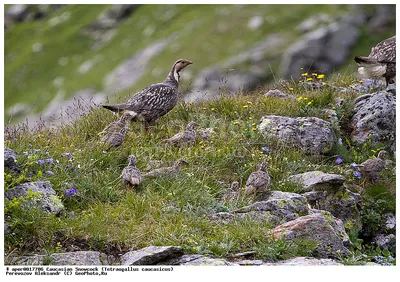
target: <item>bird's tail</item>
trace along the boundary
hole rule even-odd
[[[102,107],[114,112],[120,112],[124,110],[125,110],[126,107],[125,104],[117,104],[115,105],[101,105]]]
[[[361,64],[376,64],[377,62],[377,61],[368,57],[359,56],[355,56],[354,60],[358,63]]]

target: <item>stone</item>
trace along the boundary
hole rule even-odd
[[[350,54],[353,47],[358,41],[360,34],[359,26],[362,22],[361,15],[345,15],[340,19],[326,26],[321,27],[305,34],[301,39],[289,47],[282,57],[281,68],[281,76],[286,79],[294,78],[298,79],[303,69],[312,72],[328,74],[328,73],[345,62]]]
[[[121,259],[121,265],[154,265],[168,259],[172,259],[177,257],[183,254],[182,248],[178,246],[150,246],[139,250],[133,251],[128,252],[121,256],[120,261]]]
[[[29,208],[39,208],[46,212],[58,214],[61,210],[64,210],[64,207],[61,201],[57,196],[49,181],[38,181],[36,182],[29,182],[17,185],[16,187],[10,189],[4,193],[5,198],[11,200],[17,197],[25,197],[28,193],[29,190],[39,194],[33,199],[24,199],[24,207]]]
[[[177,257],[179,258],[169,260],[164,263],[161,264],[166,265],[183,265],[188,266],[186,265],[195,266],[222,266],[237,265],[237,264],[229,262],[224,259],[217,259],[211,258],[201,255],[184,255],[180,257]]]
[[[388,147],[391,147],[393,152],[395,150],[396,126],[396,94],[395,89],[390,91],[385,90],[357,97],[354,102],[354,114],[351,120],[351,129],[352,127],[351,137],[352,141],[361,144],[370,140],[373,142],[380,142],[384,144]]]
[[[266,93],[264,95],[265,98],[270,98],[270,97],[274,98],[291,99],[297,99],[292,95],[291,95],[284,93],[277,89],[272,89],[274,90],[270,90]]]
[[[294,266],[323,266],[327,265],[329,266],[334,265],[338,266],[343,264],[336,261],[332,259],[323,258],[321,259],[310,257],[296,257],[287,260],[275,262],[273,263],[265,263],[262,265],[275,266],[287,265]]]
[[[330,174],[319,171],[310,171],[303,173],[289,176],[287,180],[295,182],[302,186],[303,192],[309,192],[314,190],[323,191],[335,191],[343,187],[343,183],[347,180],[343,176],[336,174]]]
[[[310,17],[301,22],[296,28],[296,30],[302,33],[306,33],[316,29],[317,28],[321,27],[323,25],[330,24],[333,20],[329,15],[325,14],[318,14]]]
[[[270,191],[265,197],[265,198],[250,205],[238,209],[233,212],[235,214],[240,214],[240,217],[248,216],[254,219],[262,220],[271,222],[275,226],[308,214],[308,204],[306,198],[298,194],[294,193],[285,192],[277,191]]]
[[[17,157],[17,153],[13,150],[7,147],[4,147],[4,165],[5,167],[9,167],[15,164],[16,159]]]
[[[42,255],[25,256],[19,257],[14,257],[10,258],[10,264],[15,265],[109,265],[105,255],[97,251],[75,251],[77,252],[59,253],[54,253],[48,256]]]
[[[334,216],[342,220],[347,231],[353,229],[358,232],[362,230],[361,211],[361,195],[357,193],[354,193],[347,189],[346,189],[335,192],[323,191],[313,191],[302,194],[307,200],[310,205],[311,209],[316,209],[328,211]]]
[[[378,235],[374,237],[373,242],[376,246],[381,248],[382,249],[386,249],[393,252],[394,251],[395,253],[396,247],[396,236],[393,234],[386,234],[388,235],[382,234],[378,234]]]
[[[263,265],[263,261],[261,260],[239,260],[239,261],[234,262],[242,266],[243,265],[249,265],[256,266]]]
[[[336,138],[331,123],[315,117],[295,117],[297,118],[271,115],[269,116],[263,116],[259,125],[258,126],[259,132],[265,137],[269,139],[272,138],[276,139],[289,146],[295,146],[307,154],[322,154],[330,151],[335,142]]]
[[[350,245],[349,238],[345,231],[342,221],[332,216],[329,212],[324,212],[325,216],[317,213],[300,217],[294,220],[285,223],[274,228],[272,232],[274,238],[288,241],[292,241],[296,239],[307,240],[317,243],[318,245],[313,252],[313,256],[320,258],[340,257],[341,256],[350,254],[350,251],[345,247]]]

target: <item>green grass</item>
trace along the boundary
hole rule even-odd
[[[279,33],[292,40],[301,36],[293,27],[308,17],[320,13],[326,13],[334,17],[348,11],[349,7],[345,5],[142,5],[135,10],[131,16],[119,24],[116,35],[98,49],[92,49],[96,42],[82,32],[88,25],[95,21],[96,17],[110,5],[67,5],[39,21],[19,23],[5,32],[5,108],[8,109],[18,103],[25,103],[33,113],[40,113],[58,93],[65,99],[73,97],[77,91],[89,88],[99,91],[104,91],[104,77],[117,66],[137,52],[157,41],[166,39],[175,33],[179,35],[161,52],[152,59],[146,67],[144,74],[134,86],[119,93],[112,91],[106,94],[111,98],[128,96],[150,84],[164,79],[174,60],[183,57],[193,60],[194,65],[186,71],[193,78],[204,68],[221,62],[253,46],[270,34]],[[368,53],[371,46],[383,38],[382,34],[370,37],[364,34],[360,40],[361,44],[357,48],[357,54]],[[254,16],[263,16],[264,23],[257,31],[250,31],[247,27],[248,21]],[[83,75],[77,71],[84,62],[96,58],[100,58],[92,69]],[[27,115],[11,116],[5,110],[5,121],[15,124]],[[36,43],[43,44],[43,52],[34,53],[31,46]],[[272,70],[275,75],[279,74],[279,64],[271,61]],[[53,27],[51,23],[55,17],[68,18]],[[64,80],[60,88],[53,85],[53,81],[61,76]],[[191,80],[186,80],[181,82],[183,88],[189,87]],[[63,66],[59,63],[62,58],[68,62]],[[349,62],[353,72],[355,66]]]
[[[314,91],[308,90],[301,84],[292,81],[274,85],[285,92],[291,92],[297,98],[304,97],[313,102],[308,106],[303,99],[283,100],[271,98],[267,100],[262,94],[270,89],[260,89],[251,93],[223,97],[217,100],[193,104],[180,103],[167,115],[159,119],[149,135],[145,134],[143,127],[140,123],[132,123],[130,132],[121,147],[107,151],[99,141],[98,133],[116,117],[103,109],[95,109],[76,121],[53,129],[43,128],[30,134],[22,127],[11,134],[4,144],[18,152],[18,163],[22,171],[20,175],[6,169],[4,186],[9,190],[21,181],[49,180],[67,209],[58,217],[38,212],[28,212],[20,207],[21,199],[5,202],[5,213],[13,233],[5,235],[5,251],[14,253],[67,251],[69,245],[73,244],[85,249],[105,251],[135,249],[152,245],[181,245],[187,253],[205,254],[215,257],[229,257],[235,253],[250,250],[255,251],[257,258],[274,261],[301,255],[310,255],[315,246],[309,242],[292,242],[274,241],[268,234],[272,227],[268,222],[255,222],[248,219],[237,219],[229,223],[219,223],[209,219],[208,215],[217,212],[234,210],[252,203],[252,199],[245,197],[241,191],[236,199],[224,197],[231,182],[238,181],[243,188],[249,175],[260,161],[268,161],[271,180],[271,190],[298,192],[298,187],[285,181],[289,175],[314,170],[343,174],[349,183],[359,184],[347,167],[353,161],[359,162],[375,154],[379,145],[369,144],[359,146],[345,141],[350,139],[345,134],[339,135],[345,142],[323,156],[307,156],[298,149],[263,137],[256,129],[263,115],[304,116],[310,114],[323,118],[323,108],[333,108],[335,98],[339,96],[349,99],[353,94],[335,92],[329,87]],[[162,160],[165,165],[169,165],[179,158],[183,158],[189,163],[177,176],[146,179],[136,190],[125,187],[120,180],[121,169],[127,165],[127,157],[131,153],[137,157],[139,170],[144,171],[149,160]],[[369,205],[363,220],[376,224],[381,210],[394,210],[395,179],[389,172],[383,176],[378,195],[374,195],[375,188],[369,184],[365,187],[365,197],[373,203],[376,197],[385,200],[380,207]],[[210,139],[196,142],[192,147],[172,147],[160,141],[180,131],[193,119],[203,127],[213,127],[215,132]],[[342,85],[354,83],[356,77],[337,77],[327,80],[327,85],[341,81]],[[345,106],[334,109],[343,116],[350,115],[350,107]],[[63,193],[74,186],[78,191],[75,195],[68,197]],[[338,154],[346,158],[343,165],[334,164]],[[54,163],[40,166],[37,161],[53,158]],[[260,148],[267,145],[271,148],[270,153],[263,153]],[[47,176],[46,170],[54,171],[54,176]],[[65,153],[72,153],[72,158],[67,157]],[[342,127],[338,132],[345,131]]]

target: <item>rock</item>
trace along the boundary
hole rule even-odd
[[[303,192],[308,192],[313,190],[322,191],[335,191],[342,187],[346,179],[342,176],[337,174],[329,174],[319,171],[310,171],[300,174],[292,175],[288,177],[288,180],[299,183],[302,186]]]
[[[271,116],[263,116],[259,125],[258,126],[260,132],[267,138],[274,138],[288,145],[292,145],[296,146],[304,152],[310,154],[320,154],[328,152],[332,147],[336,138],[332,126],[329,122],[323,120],[315,117],[296,117],[296,118],[281,116],[269,115]]]
[[[233,263],[231,263],[223,259],[217,259],[206,257],[202,255],[184,255],[178,258],[169,260],[164,263],[161,264],[166,265],[191,265],[196,266],[194,265],[205,266],[221,266],[236,265]]]
[[[9,234],[11,233],[11,229],[8,223],[6,221],[4,224],[4,235]]]
[[[257,30],[261,27],[264,22],[264,19],[260,16],[253,16],[249,21],[247,27],[251,30]]]
[[[268,98],[271,97],[275,98],[292,99],[297,99],[292,95],[291,95],[284,93],[277,89],[273,89],[275,90],[269,90],[266,94],[265,92],[264,97]]]
[[[310,17],[301,22],[296,28],[296,30],[302,33],[306,33],[316,29],[317,28],[321,27],[321,25],[323,25],[330,24],[333,20],[329,15],[325,14],[318,14]]]
[[[132,251],[128,252],[121,256],[121,265],[154,265],[168,259],[172,259],[177,257],[183,254],[182,248],[178,246],[150,246],[136,251]]]
[[[21,4],[14,4],[5,10],[5,16],[13,21],[19,22],[24,21],[29,13],[29,11],[27,5]]]
[[[387,232],[395,232],[396,228],[396,218],[394,214],[388,213],[383,216],[384,220],[384,230]]]
[[[252,265],[254,266],[263,265],[263,261],[261,260],[240,260],[238,261],[234,262],[240,265]]]
[[[9,167],[13,165],[14,165],[17,157],[17,155],[15,151],[7,147],[4,147],[4,165],[5,167]]]
[[[279,62],[282,48],[288,43],[289,39],[279,34],[271,34],[265,38],[259,43],[243,52],[213,66],[203,69],[195,79],[191,91],[185,94],[184,98],[186,102],[191,102],[217,98],[223,93],[233,93],[250,91],[258,87],[263,83],[273,78],[273,72],[264,66],[268,65],[272,65]]]
[[[373,242],[373,244],[382,249],[386,249],[392,252],[395,252],[396,248],[396,236],[393,234],[383,235],[385,234],[380,234],[376,236],[375,236],[372,242]]]
[[[363,15],[345,15],[339,20],[326,26],[305,34],[300,40],[289,47],[283,56],[281,67],[281,76],[286,79],[292,78],[297,79],[302,72],[301,67],[309,72],[328,73],[345,62],[349,55],[353,46],[357,43],[360,33],[359,26],[363,21],[359,19]]]
[[[352,141],[361,144],[370,140],[374,142],[381,142],[392,149],[393,152],[395,148],[394,144],[396,136],[395,132],[396,128],[396,99],[395,90],[387,91],[387,90],[382,91],[357,97],[354,102],[355,104],[354,111],[355,113],[351,120],[351,125],[352,129],[351,136]]]
[[[349,238],[344,229],[343,222],[340,220],[330,215],[326,211],[325,216],[321,214],[314,214],[303,216],[291,221],[285,223],[274,228],[272,232],[275,239],[280,239],[290,241],[297,239],[305,240],[309,240],[318,244],[313,255],[320,258],[337,257],[350,254],[350,251],[346,248],[350,243]]]
[[[95,251],[76,251],[78,252],[60,253],[55,253],[48,256],[42,255],[25,256],[19,257],[14,257],[10,258],[10,264],[15,265],[109,265],[105,255],[99,252]]]
[[[274,225],[278,225],[288,221],[293,220],[297,218],[308,214],[308,204],[306,198],[298,194],[294,193],[285,192],[277,191],[273,191],[268,193],[264,199],[248,206],[243,207],[233,212],[235,214],[240,214],[240,217],[248,216],[261,220],[265,220],[270,222]]]
[[[27,195],[29,190],[33,192],[38,193],[34,199],[24,199],[24,207],[29,208],[39,208],[45,211],[50,213],[54,213],[58,214],[64,207],[61,201],[57,196],[51,185],[49,181],[39,181],[35,182],[31,182],[20,184],[15,187],[10,189],[4,193],[5,198],[11,200],[17,197],[23,197]]]
[[[342,220],[347,231],[353,229],[357,231],[361,231],[362,227],[361,214],[361,197],[359,193],[354,193],[347,189],[342,189],[336,192],[328,191],[313,191],[302,194],[307,200],[311,207],[311,208],[316,209],[328,211],[334,216]]]
[[[340,263],[339,263],[332,259],[321,259],[310,257],[296,257],[294,258],[274,263],[265,263],[262,265],[277,266],[285,265],[298,266],[311,266],[340,265],[344,265]]]
[[[127,89],[134,85],[142,76],[146,72],[146,67],[151,59],[156,55],[160,53],[167,45],[168,41],[166,40],[161,40],[155,42],[143,49],[139,51],[125,61],[105,76],[104,81],[105,93],[117,93]]]

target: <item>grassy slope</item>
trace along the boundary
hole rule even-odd
[[[156,41],[170,36],[173,32],[180,31],[180,39],[151,60],[145,74],[137,84],[122,93],[106,93],[113,99],[113,95],[126,96],[139,90],[149,84],[163,79],[172,62],[177,58],[184,57],[192,60],[195,64],[190,71],[194,76],[205,66],[213,65],[250,47],[270,33],[281,32],[296,39],[299,35],[293,28],[306,18],[317,13],[327,13],[334,16],[346,11],[347,7],[343,5],[248,5],[241,6],[227,5],[142,5],[125,21],[118,28],[118,34],[97,51],[91,50],[94,41],[81,33],[82,29],[93,21],[109,5],[68,5],[42,21],[21,23],[6,32],[5,49],[5,109],[20,102],[29,104],[35,112],[40,112],[55,97],[57,89],[52,82],[58,77],[64,77],[64,85],[60,88],[65,91],[65,98],[71,97],[77,91],[91,87],[99,91],[103,90],[103,78],[111,70],[138,51]],[[85,74],[80,74],[77,70],[80,65],[98,55],[103,57],[92,70]],[[248,31],[247,24],[250,18],[257,15],[263,16],[265,20],[263,27],[256,31]],[[365,40],[364,36],[362,48],[364,53],[369,52],[369,47],[381,39],[381,34]],[[53,27],[49,24],[55,16],[65,15],[70,12],[70,18]],[[38,53],[32,53],[32,45],[38,42],[43,44],[44,50]],[[64,66],[59,65],[59,60],[64,57],[68,59],[68,63]],[[159,74],[151,74],[154,69],[160,70]],[[190,81],[184,81],[183,86],[189,85]],[[5,114],[5,120],[8,121],[10,117]],[[349,63],[353,71],[355,66]],[[14,117],[13,124],[19,117]],[[184,29],[193,26],[188,30]]]
[[[18,163],[23,165],[26,170],[18,180],[7,171],[5,179],[7,189],[22,181],[44,179],[49,180],[66,206],[66,212],[61,217],[21,211],[18,201],[6,201],[6,218],[10,218],[13,234],[5,236],[5,249],[16,253],[25,251],[52,252],[66,251],[72,243],[86,249],[109,251],[121,248],[139,248],[151,245],[181,245],[187,253],[199,253],[224,258],[239,251],[255,250],[256,257],[271,260],[279,260],[298,255],[308,255],[313,246],[306,242],[291,244],[273,240],[266,234],[272,226],[244,219],[234,221],[230,224],[217,223],[208,219],[207,214],[239,208],[254,201],[241,193],[236,199],[223,198],[231,181],[238,181],[243,187],[248,176],[255,168],[256,163],[267,159],[272,180],[271,190],[278,190],[295,192],[297,188],[284,182],[288,175],[313,170],[343,174],[350,183],[358,183],[347,166],[353,161],[358,163],[375,154],[379,146],[368,144],[360,147],[345,143],[321,157],[303,155],[300,150],[267,140],[253,129],[263,115],[270,114],[297,116],[315,116],[325,118],[321,108],[332,108],[336,97],[341,96],[346,99],[344,108],[335,108],[340,119],[345,119],[351,108],[351,100],[357,94],[337,93],[330,89],[318,91],[308,91],[292,81],[285,85],[276,85],[280,89],[288,93],[288,87],[294,87],[293,95],[305,97],[313,103],[309,106],[302,100],[289,101],[263,98],[264,89],[242,95],[224,97],[218,100],[197,105],[179,104],[176,109],[158,121],[150,136],[146,136],[140,124],[132,124],[132,131],[120,148],[105,152],[96,134],[114,119],[111,113],[95,110],[73,124],[63,126],[56,130],[42,130],[31,135],[21,131],[14,133],[15,139],[8,140],[4,143],[18,152]],[[119,176],[129,154],[137,155],[139,169],[144,171],[148,160],[162,160],[166,165],[181,157],[185,158],[189,163],[176,177],[162,177],[145,181],[135,190],[122,186]],[[198,141],[193,147],[185,148],[171,147],[159,141],[183,129],[190,120],[195,120],[203,127],[214,127],[216,132],[211,139],[203,142]],[[381,191],[377,194],[370,193],[373,200],[384,198],[385,211],[395,210],[394,199],[390,192],[395,190],[395,178],[388,173],[377,185],[365,187],[365,191]],[[348,85],[356,80],[354,76],[336,77],[340,84]],[[54,157],[54,164],[38,165],[36,160]],[[77,188],[78,194],[68,197],[63,193],[73,186]],[[343,165],[334,165],[337,153],[346,158]],[[269,154],[261,153],[260,148],[267,145],[272,149]],[[375,218],[380,211],[371,208],[369,212]],[[45,170],[52,170],[55,176],[46,176]],[[35,169],[36,173],[29,177],[23,177]],[[346,142],[347,138],[338,131],[338,135]],[[64,153],[72,153],[73,159],[66,157]],[[41,149],[36,154],[33,149]],[[31,155],[25,157],[24,151]],[[332,79],[329,83],[337,83]]]

